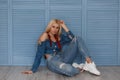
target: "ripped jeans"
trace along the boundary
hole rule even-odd
[[[78,63],[84,62],[82,60],[90,56],[87,54],[89,54],[88,50],[85,45],[83,40],[79,37],[74,37],[72,41],[68,44],[66,44],[63,48],[61,52],[60,52],[56,55],[55,56],[51,55],[47,60],[47,65],[48,69],[49,69],[54,72],[60,74],[68,76],[73,76],[81,72],[80,71],[78,68],[74,68],[72,65],[73,62]]]

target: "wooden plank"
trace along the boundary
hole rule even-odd
[[[28,70],[32,67],[15,66],[11,67],[13,66],[0,66],[0,80],[119,80],[120,78],[119,73],[120,75],[120,66],[99,66],[98,68],[101,72],[101,76],[96,76],[91,74],[87,72],[84,72],[72,77],[69,77],[58,74],[55,73],[50,71],[51,70],[47,70],[49,69],[45,67],[40,67],[38,71],[39,72],[37,72],[33,74],[22,74],[21,72],[25,70]]]

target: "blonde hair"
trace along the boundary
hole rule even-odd
[[[60,20],[58,19],[52,19],[48,24],[45,30],[46,33],[50,32],[51,27],[53,23],[55,23],[59,25],[59,30],[57,35],[60,36],[62,31],[61,25],[60,24]]]

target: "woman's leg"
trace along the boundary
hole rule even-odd
[[[72,41],[68,44],[67,43],[64,47],[66,48],[64,48],[62,54],[61,52],[62,61],[69,64],[72,64],[73,62],[80,63],[83,61],[81,60],[85,60],[87,56],[87,59],[89,57],[88,53],[89,53],[87,48],[83,40],[79,37],[74,37]]]
[[[90,55],[88,49],[85,44],[85,43],[81,37],[77,36],[76,37],[78,50],[79,54],[80,52],[82,56],[86,58],[86,57],[90,57]]]
[[[60,56],[59,55],[55,55],[57,56],[54,56],[50,58],[47,59],[47,65],[48,69],[49,69],[54,72],[60,74],[68,76],[73,76],[79,73],[80,72],[79,69],[75,68],[69,64],[63,63],[61,60]]]
[[[77,37],[76,38],[77,42],[78,54],[78,55],[81,54],[86,61],[83,67],[83,69],[91,73],[96,75],[100,75],[100,73],[96,67],[95,63],[91,60],[88,49],[87,48],[83,40],[81,39],[83,38]],[[79,63],[79,59],[77,56],[76,60],[77,62],[75,63]]]
[[[62,62],[64,62],[68,64],[72,64],[77,55],[77,43],[76,38],[72,38],[74,39],[69,43],[65,45],[64,46],[61,53],[60,51],[58,54],[61,54]]]
[[[77,55],[74,61],[74,62],[79,63],[84,62],[86,59],[87,58],[91,57],[90,56],[88,49],[85,44],[82,38],[78,36],[74,37],[76,38],[77,48]]]

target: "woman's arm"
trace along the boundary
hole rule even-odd
[[[67,32],[69,31],[68,27],[65,25],[64,21],[60,20],[61,27]]]
[[[61,20],[60,22],[61,26],[64,30],[66,33],[66,35],[64,34],[61,35],[62,40],[62,44],[65,44],[71,42],[74,37],[74,35],[68,28],[65,24],[64,21]]]
[[[47,38],[47,33],[43,33],[40,37],[38,41],[38,45],[36,54],[34,62],[32,66],[31,70],[24,71],[21,73],[26,74],[31,74],[36,72],[41,62],[41,59],[43,55],[44,55],[46,42],[45,41]]]

